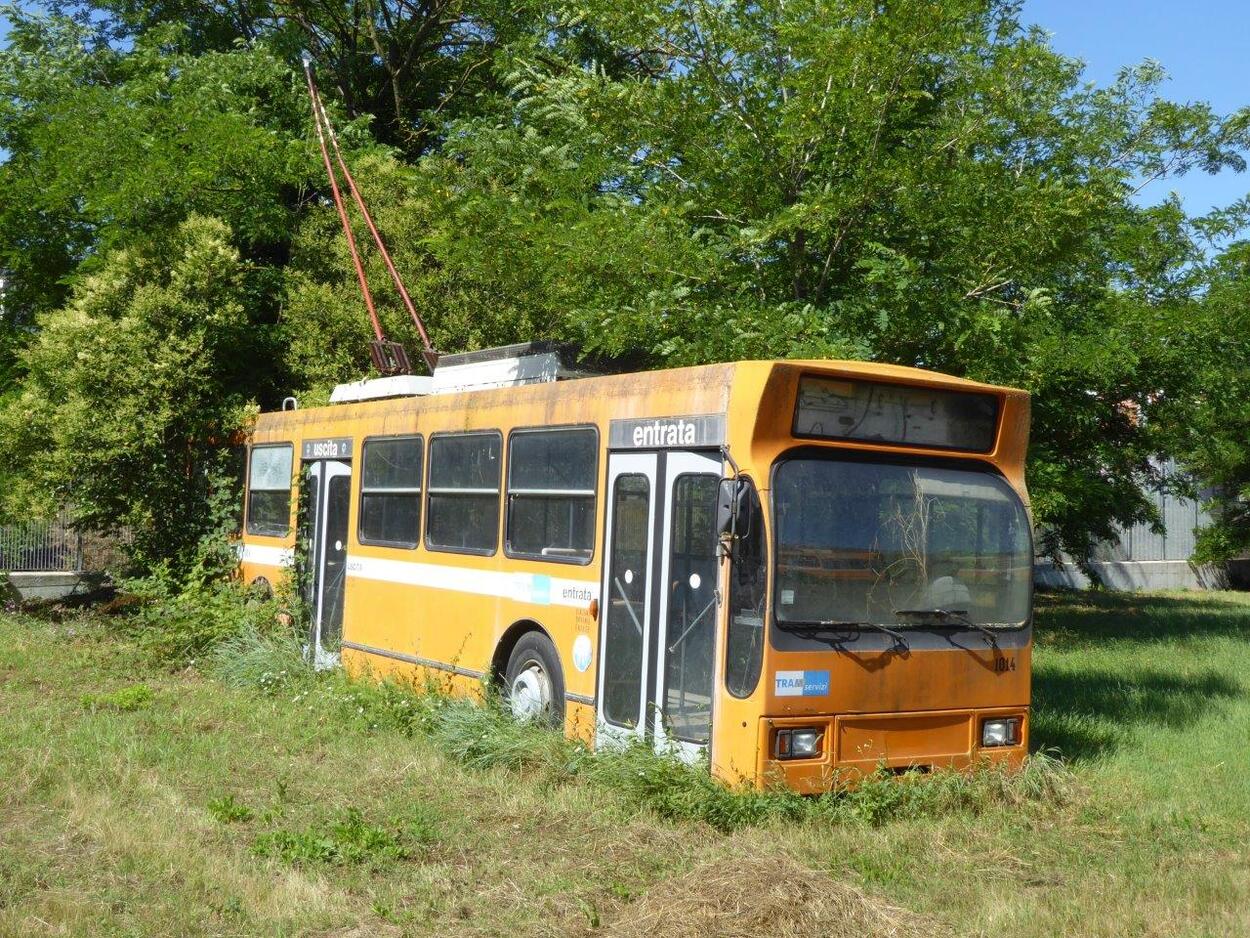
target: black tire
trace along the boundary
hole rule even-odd
[[[556,650],[549,638],[541,632],[532,631],[526,633],[520,638],[509,656],[504,683],[504,696],[517,719],[531,719],[554,728],[563,727],[566,711],[565,688],[562,670]],[[540,687],[545,677],[548,697],[543,704],[536,706],[532,692],[536,682]]]

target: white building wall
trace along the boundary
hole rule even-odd
[[[1165,532],[1157,535],[1146,525],[1136,525],[1124,531],[1119,540],[1100,545],[1089,563],[1106,587],[1122,590],[1168,589],[1211,589],[1226,588],[1230,585],[1229,570],[1221,565],[1199,565],[1189,562],[1195,548],[1195,530],[1210,524],[1211,518],[1199,501],[1161,492],[1151,495],[1163,521]],[[1035,580],[1039,586],[1085,588],[1091,585],[1087,576],[1068,558],[1058,565],[1040,557],[1035,566]],[[1174,462],[1170,461],[1162,467],[1165,476],[1177,471]]]

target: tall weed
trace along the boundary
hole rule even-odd
[[[268,694],[280,689],[297,689],[292,702],[315,702],[317,711],[361,732],[394,732],[427,739],[450,758],[478,770],[524,771],[546,777],[553,784],[585,782],[612,792],[627,803],[673,820],[703,823],[721,831],[778,820],[879,825],[894,820],[958,813],[976,815],[996,807],[1060,803],[1071,795],[1071,777],[1061,763],[1046,754],[1035,755],[1019,773],[987,765],[968,772],[943,771],[897,776],[883,769],[853,786],[818,796],[801,796],[785,789],[758,790],[727,787],[713,779],[706,764],[692,764],[641,744],[592,752],[582,743],[535,724],[518,723],[489,693],[484,702],[448,695],[436,684],[422,685],[393,680],[354,680],[339,671],[316,673],[300,659],[296,641],[245,632],[218,645],[213,672],[236,686],[250,686]]]
[[[125,581],[124,589],[140,601],[131,606],[125,624],[141,650],[158,664],[179,667],[195,663],[220,643],[249,629],[261,632],[275,628],[280,610],[277,603],[231,580],[211,580],[207,583],[183,580],[172,575],[167,567],[158,566],[147,577]]]
[[[237,631],[219,640],[207,655],[207,669],[211,675],[229,686],[243,688],[255,688],[267,693],[275,693],[312,681],[314,671],[304,651],[303,640],[292,629],[277,622],[263,626],[250,619],[241,624]]]

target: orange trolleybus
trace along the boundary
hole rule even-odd
[[[262,414],[250,443],[241,570],[248,583],[281,577],[299,537],[307,547],[312,653],[321,665],[416,679],[439,674],[468,694],[494,679],[517,717],[546,719],[598,746],[638,742],[706,761],[721,780],[815,792],[878,768],[964,767],[982,759],[1017,764],[1027,751],[1030,688],[1032,545],[1024,472],[1030,405],[1026,393],[905,367],[837,361],[750,361],[630,374],[580,376],[552,347],[530,346],[445,357],[430,378],[384,378],[338,388],[329,406]],[[296,530],[296,491],[307,486],[304,530]]]

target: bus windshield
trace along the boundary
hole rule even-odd
[[[1004,479],[987,471],[881,461],[866,462],[826,456],[790,458],[779,463],[774,476],[773,502],[777,548],[774,608],[779,627],[856,622],[911,627],[957,626],[960,616],[982,627],[1021,627],[1029,618],[1033,550],[1029,520],[1019,497]]]

